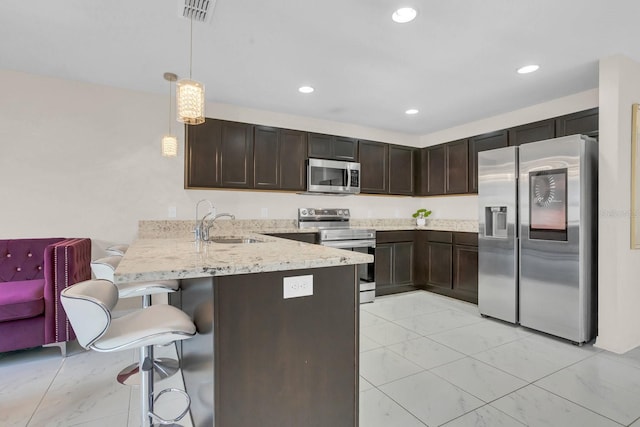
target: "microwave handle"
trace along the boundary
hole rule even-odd
[[[347,190],[350,190],[351,184],[351,169],[347,168],[346,167],[347,179]]]

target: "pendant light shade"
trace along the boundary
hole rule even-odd
[[[188,79],[182,79],[176,83],[177,109],[177,120],[186,124],[193,125],[202,124],[205,120],[205,89],[203,83]]]
[[[169,133],[163,136],[161,148],[162,148],[162,156],[169,157],[176,157],[178,148],[177,147],[177,140],[176,136],[172,135],[171,123],[173,119],[171,98],[172,92],[171,84],[178,79],[176,74],[167,72],[163,76],[165,80],[169,81],[170,85],[169,90]]]
[[[165,135],[162,139],[162,155],[166,157],[177,157],[177,138],[172,135]]]
[[[205,91],[204,84],[191,79],[192,65],[193,27],[193,17],[191,17],[190,22],[189,73],[189,79],[182,79],[176,83],[177,121],[190,125],[196,125],[204,123],[205,119]]]

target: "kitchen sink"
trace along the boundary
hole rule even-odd
[[[215,243],[232,244],[242,244],[257,243],[261,243],[264,241],[258,239],[250,238],[227,237],[221,237],[217,238],[212,238],[208,241]]]

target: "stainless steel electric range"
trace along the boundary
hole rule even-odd
[[[372,229],[366,229],[350,228],[350,209],[328,208],[298,208],[298,223],[300,229],[315,228],[319,229],[318,238],[319,244],[330,247],[360,252],[374,255],[376,244],[376,232]],[[369,264],[362,264],[358,266],[358,272],[360,283],[360,303],[374,302],[375,296],[375,267],[373,262]]]

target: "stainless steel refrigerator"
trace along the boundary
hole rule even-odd
[[[478,306],[481,314],[521,325],[579,343],[587,342],[595,336],[597,264],[597,142],[580,134],[522,145],[518,147],[507,147],[478,153],[479,249],[479,275]]]

